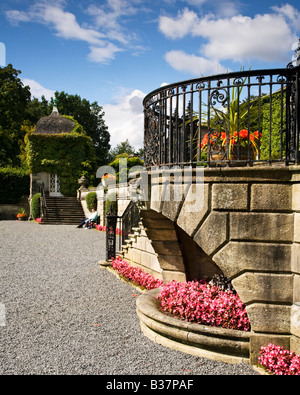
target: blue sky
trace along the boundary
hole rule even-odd
[[[30,0],[0,0],[0,66],[10,63],[22,72],[21,77],[25,85],[29,85],[33,96],[39,97],[43,94],[49,99],[56,90],[78,95],[91,101],[96,101],[105,109],[105,120],[111,134],[111,143],[113,147],[127,138],[137,149],[143,145],[143,114],[142,101],[145,95],[164,84],[207,75],[240,70],[242,66],[253,69],[283,67],[292,59],[294,47],[300,36],[300,7],[299,0],[282,1],[232,0],[81,0]],[[7,53],[4,57],[4,44]]]

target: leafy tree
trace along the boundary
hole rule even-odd
[[[122,142],[115,147],[114,149],[110,151],[109,156],[110,154],[110,160],[113,161],[118,155],[127,154],[128,156],[130,155],[134,155],[135,153],[135,148],[130,144],[128,139],[127,139],[123,142]]]
[[[14,69],[12,65],[10,64],[2,69],[0,66],[0,166],[5,166],[9,165],[16,166],[21,166],[21,161],[19,156],[20,152],[20,146],[23,142],[25,134],[21,127],[25,117],[26,109],[31,97],[29,86],[24,86],[19,77],[18,77],[21,71]]]
[[[91,137],[94,145],[98,163],[96,164],[99,166],[106,164],[108,160],[108,152],[110,148],[110,135],[107,126],[105,125],[103,108],[96,102],[90,103],[87,99],[83,99],[78,95],[70,95],[64,92],[56,92],[55,96],[57,100],[58,110],[60,113],[74,117],[80,125],[82,125],[87,135]],[[53,98],[50,103],[53,104]]]
[[[126,180],[130,169],[135,166],[138,166],[143,167],[144,163],[139,157],[133,155],[129,155],[125,153],[119,155],[108,165],[115,169],[116,174],[117,182],[119,182],[121,177],[122,180]],[[120,169],[120,159],[126,159],[127,163],[127,167],[125,168]]]

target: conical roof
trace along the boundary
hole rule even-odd
[[[53,110],[50,116],[43,117],[38,121],[35,129],[34,134],[53,134],[70,133],[76,126],[75,122],[71,120],[60,115],[57,109],[56,105],[54,105]]]

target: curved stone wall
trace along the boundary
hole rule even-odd
[[[299,353],[300,349],[300,178],[300,167],[275,167],[253,166],[255,167],[205,169],[202,202],[197,210],[190,212],[189,207],[193,202],[193,198],[199,200],[194,175],[191,184],[184,184],[185,198],[180,201],[175,199],[176,175],[176,169],[166,182],[161,171],[151,170],[151,198],[145,208],[158,213],[167,218],[189,235],[206,254],[232,282],[241,299],[246,305],[252,328],[250,355],[251,360],[256,363],[260,347],[271,341]],[[183,261],[177,269],[175,264],[171,271],[162,269],[162,278],[184,278],[187,270],[182,268],[188,263]],[[174,248],[180,240],[173,240]],[[160,253],[152,244],[159,258]],[[191,264],[198,265],[195,259]],[[169,194],[170,199],[164,199]]]
[[[230,363],[249,362],[249,356],[250,333],[235,330],[225,329],[186,322],[169,316],[159,311],[159,303],[155,298],[160,292],[159,288],[140,295],[137,299],[137,314],[140,320],[141,325],[141,329],[145,335],[154,341],[165,346],[198,356],[205,357]]]

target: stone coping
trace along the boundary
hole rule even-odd
[[[245,362],[249,363],[249,348],[251,332],[247,332],[208,326],[187,322],[167,315],[159,310],[159,303],[155,298],[161,293],[161,287],[147,292],[141,295],[137,299],[137,314],[140,320],[141,329],[145,336],[157,343],[170,348],[193,355],[229,363],[240,363]]]

